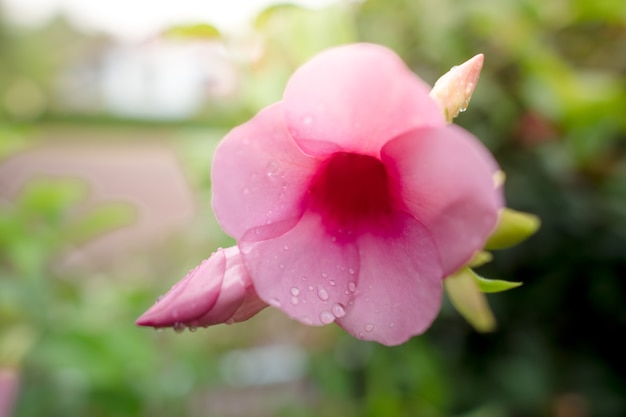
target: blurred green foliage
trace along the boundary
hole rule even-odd
[[[493,262],[478,269],[486,276],[525,282],[521,288],[489,297],[499,328],[488,335],[475,333],[448,304],[427,334],[394,349],[360,342],[335,329],[309,329],[305,338],[267,312],[247,323],[230,327],[220,326],[193,334],[155,333],[135,328],[132,321],[180,276],[212,250],[214,228],[202,219],[165,247],[137,255],[125,265],[79,271],[59,267],[64,252],[105,231],[132,220],[132,209],[123,205],[100,206],[89,214],[77,208],[87,191],[79,180],[45,180],[29,183],[13,201],[2,201],[0,215],[0,366],[20,366],[23,379],[15,416],[223,416],[254,415],[242,404],[251,403],[255,415],[304,416],[612,417],[626,414],[625,344],[620,336],[626,326],[626,163],[626,10],[622,0],[583,1],[481,0],[468,2],[412,0],[368,0],[362,3],[347,2],[314,12],[291,6],[272,7],[258,17],[254,31],[261,51],[255,59],[237,61],[241,84],[236,96],[211,105],[191,123],[180,123],[177,143],[189,181],[198,187],[206,217],[210,190],[208,158],[217,132],[247,119],[261,107],[280,98],[283,86],[292,71],[315,52],[336,44],[354,41],[378,42],[394,49],[430,84],[451,67],[482,51],[486,63],[469,109],[456,120],[492,148],[507,175],[506,192],[510,207],[538,214],[543,223],[539,234],[517,247],[496,253]],[[60,19],[47,28],[31,31],[3,26],[0,35],[0,86],[5,120],[85,123],[86,118],[57,112],[53,98],[54,75],[66,59],[102,46],[103,37],[80,37]],[[277,342],[267,335],[285,325],[291,341],[308,350],[309,362],[303,393],[278,386],[287,398],[263,387],[231,387],[223,373],[221,358],[231,350]],[[7,157],[29,141],[31,130],[1,125],[0,157]],[[6,93],[10,91],[37,91],[44,105],[12,114],[6,107]],[[206,35],[206,26],[189,26],[175,34],[194,37],[194,27]],[[130,123],[102,115],[94,121],[123,126]],[[236,49],[236,44],[223,35],[224,47]],[[28,128],[44,131],[46,124],[34,124]]]

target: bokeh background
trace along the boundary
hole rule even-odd
[[[207,2],[122,1],[58,1],[62,8],[43,7],[43,1],[1,0],[0,6],[0,416],[301,417],[318,416],[531,417],[618,417],[626,414],[626,4],[621,0],[546,1],[542,0],[385,0],[308,2],[316,7],[255,1]],[[178,279],[218,247],[233,244],[217,225],[211,211],[209,167],[216,144],[227,131],[278,98],[290,73],[313,54],[329,46],[356,41],[378,42],[394,49],[429,84],[454,65],[482,51],[487,59],[470,108],[455,121],[485,141],[507,173],[506,193],[509,207],[538,214],[544,223],[539,233],[521,245],[496,253],[494,261],[480,270],[485,276],[525,282],[518,290],[488,296],[499,323],[496,332],[478,335],[447,302],[435,324],[426,334],[393,349],[353,339],[336,327],[307,328],[268,308],[249,322],[181,333],[136,328],[133,321]],[[159,9],[170,7],[170,11],[155,19]]]

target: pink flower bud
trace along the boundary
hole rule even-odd
[[[136,321],[137,325],[159,328],[164,327],[172,327],[176,330],[182,330],[186,327],[193,329],[221,323],[232,323],[247,320],[267,306],[257,295],[249,275],[243,263],[237,246],[226,249],[220,249],[190,272]]]
[[[449,71],[438,79],[430,93],[431,98],[438,104],[444,113],[447,121],[451,122],[460,112],[465,111],[468,106],[479,77],[482,67],[484,58],[483,54],[479,54],[462,64],[454,67]]]

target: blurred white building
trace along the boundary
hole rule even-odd
[[[196,41],[169,39],[159,39],[138,44],[113,44],[70,64],[61,77],[59,92],[61,106],[73,112],[101,112],[127,118],[169,120],[182,120],[193,116],[212,98],[233,95],[238,81],[234,65],[220,41]]]

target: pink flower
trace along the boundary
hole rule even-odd
[[[437,316],[441,304],[443,279],[466,263],[480,250],[495,226],[502,203],[501,190],[494,187],[493,176],[499,166],[475,136],[456,126],[447,124],[439,105],[429,96],[429,86],[411,72],[394,53],[378,45],[360,44],[336,47],[318,55],[295,72],[284,91],[283,100],[264,109],[250,121],[232,130],[217,149],[212,168],[214,212],[225,231],[238,240],[237,273],[223,272],[222,261],[214,260],[215,255],[173,288],[168,304],[164,298],[137,322],[158,327],[172,325],[172,312],[178,308],[178,322],[194,321],[195,325],[211,324],[233,318],[232,313],[224,314],[215,307],[222,294],[218,288],[233,276],[247,298],[255,290],[259,298],[305,324],[319,326],[335,322],[358,338],[394,345],[425,331]]]

